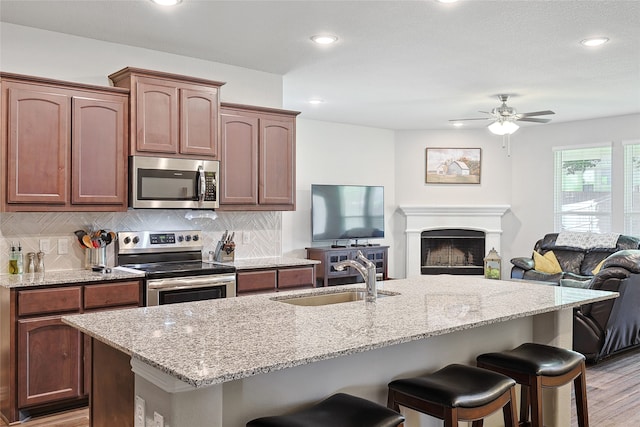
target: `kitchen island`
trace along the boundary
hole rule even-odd
[[[357,286],[345,286],[319,290],[304,290],[63,317],[64,321],[94,338],[94,372],[99,376],[101,368],[110,369],[106,378],[121,377],[125,384],[129,375],[134,382],[135,395],[145,399],[146,418],[158,412],[170,427],[240,427],[254,417],[282,413],[317,401],[339,390],[382,403],[386,403],[386,385],[391,379],[430,372],[452,362],[472,364],[479,353],[504,350],[528,341],[571,347],[572,307],[616,297],[616,293],[484,279],[480,277],[440,275],[381,282],[378,289],[391,296],[380,297],[375,303],[357,301],[321,306],[298,306],[279,301],[287,297],[343,291]],[[545,424],[551,426],[569,426],[569,386],[546,396]],[[92,394],[93,427],[109,425],[110,420],[98,418],[119,412],[106,389]],[[407,411],[407,418],[413,427],[437,425],[433,419]],[[133,396],[125,396],[124,419],[133,418]],[[103,354],[110,360],[121,360],[108,366],[97,359]],[[97,388],[106,382],[93,380]],[[485,425],[500,425],[491,420]]]

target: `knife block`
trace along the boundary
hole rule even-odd
[[[215,260],[218,262],[233,262],[235,258],[235,245],[223,245],[220,251],[218,252]]]

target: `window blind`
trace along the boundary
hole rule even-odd
[[[611,232],[611,164],[612,150],[610,145],[601,146],[595,146],[567,149],[554,149],[554,209],[555,231],[574,231]]]
[[[640,236],[640,142],[636,143],[624,144],[624,233],[635,236]]]

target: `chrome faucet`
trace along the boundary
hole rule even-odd
[[[336,263],[332,266],[338,271],[343,271],[345,267],[349,266],[355,268],[363,278],[366,284],[366,301],[373,302],[377,299],[376,278],[376,265],[364,256],[362,252],[359,249],[355,258],[363,262],[361,263],[357,262],[354,260],[347,260]]]

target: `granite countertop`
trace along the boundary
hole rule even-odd
[[[140,278],[144,278],[144,273],[129,269],[118,268],[111,268],[111,273],[103,273],[85,269],[62,270],[56,271],[45,271],[45,273],[27,273],[19,275],[5,274],[0,274],[0,287],[11,288],[24,288],[51,285],[55,285],[75,283],[84,283],[110,281]]]
[[[311,294],[342,291],[362,287],[352,285],[313,290],[304,290],[123,310],[101,312],[63,317],[63,321],[155,368],[196,388],[216,384],[341,356],[532,315],[549,312],[616,297],[617,293],[484,279],[480,277],[440,275],[380,282],[379,291],[400,293],[382,298],[373,303],[361,301],[313,307],[292,305],[274,300],[289,296],[307,296]]]
[[[238,259],[232,262],[220,262],[220,264],[231,265],[235,266],[238,271],[256,269],[270,268],[289,267],[306,266],[320,264],[321,261],[301,258],[285,257],[280,256],[280,257],[249,258],[247,259]]]

